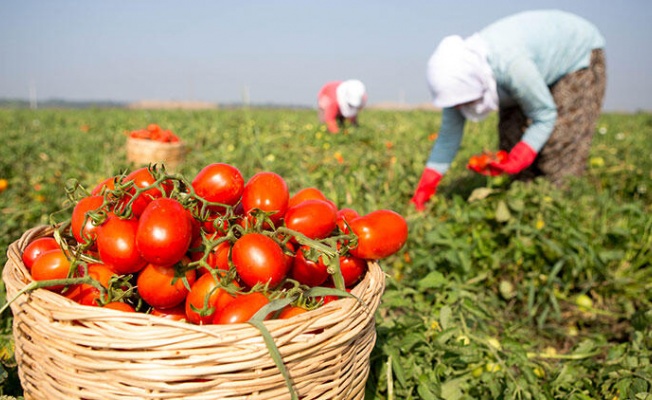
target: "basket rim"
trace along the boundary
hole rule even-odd
[[[99,307],[83,305],[52,291],[40,288],[23,295],[48,303],[56,303],[76,312],[78,316],[74,318],[61,317],[61,320],[89,321],[96,320],[112,320],[117,316],[128,319],[132,323],[141,324],[149,328],[154,325],[188,329],[209,334],[216,333],[222,334],[229,331],[253,329],[258,332],[250,323],[243,323],[223,325],[215,324],[199,325],[190,323],[186,321],[177,321],[141,312],[131,313],[125,313],[121,311]],[[6,285],[8,300],[25,286],[33,281],[29,272],[22,262],[12,262],[11,258],[19,257],[27,244],[39,237],[50,236],[54,230],[53,226],[45,225],[40,225],[27,230],[19,239],[10,244],[7,253],[8,259],[1,276]],[[306,322],[319,316],[333,314],[343,310],[349,312],[356,307],[358,300],[351,298],[341,298],[342,301],[330,302],[316,309],[294,316],[291,320],[297,322]],[[373,276],[377,282],[375,293],[378,297],[382,296],[385,284],[385,273],[376,261],[369,261],[367,272],[364,279],[351,289],[350,293],[362,300],[364,292],[362,283],[369,279]],[[270,329],[282,328],[290,320],[275,319],[262,321]],[[19,306],[17,301],[11,304],[12,311]],[[20,280],[11,275],[16,273]]]
[[[128,137],[127,140],[128,144],[130,143],[136,145],[136,144],[141,145],[158,145],[164,147],[185,147],[186,143],[182,139],[177,142],[163,142],[149,139],[145,139]]]

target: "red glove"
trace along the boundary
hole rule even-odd
[[[502,172],[509,174],[515,174],[520,172],[531,165],[534,161],[537,155],[537,153],[526,143],[520,140],[512,149],[509,153],[506,159],[501,162],[492,161],[489,165],[490,167]]]
[[[442,174],[431,168],[425,168],[422,174],[419,182],[411,201],[419,212],[425,210],[425,203],[436,193],[436,189],[439,183],[442,178]]]
[[[326,124],[329,132],[333,133],[337,133],[339,132],[339,128],[338,123],[334,120],[330,120],[326,121]]]

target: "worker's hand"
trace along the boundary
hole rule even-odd
[[[537,155],[537,154],[528,144],[523,141],[519,141],[512,149],[505,160],[501,161],[493,161],[489,163],[490,168],[502,172],[509,174],[516,174],[522,171],[531,165],[534,161]]]
[[[492,162],[500,163],[506,160],[508,156],[508,152],[501,150],[495,153],[484,151],[483,153],[471,156],[467,164],[467,169],[468,169],[482,175],[489,176],[495,176],[500,175],[503,171],[495,169],[491,165]]]
[[[339,128],[338,123],[334,120],[327,120],[326,123],[328,131],[332,133],[337,133],[339,132]]]
[[[419,183],[411,200],[417,210],[421,211],[425,210],[425,203],[436,193],[436,189],[443,175],[431,168],[425,168],[421,176]]]

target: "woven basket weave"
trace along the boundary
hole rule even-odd
[[[21,295],[11,306],[14,317],[13,329],[18,370],[26,399],[289,399],[289,391],[258,330],[249,324],[199,326],[165,319],[141,313],[130,313],[80,305],[48,290],[38,289],[30,293]],[[287,367],[295,390],[301,399],[362,399],[369,370],[369,357],[376,339],[374,314],[384,290],[385,276],[377,263],[370,263],[367,275],[352,291],[367,307],[352,299],[341,299],[314,310],[286,320],[272,320],[264,322],[273,337]],[[43,226],[30,229],[8,248],[8,260],[2,273],[9,300],[32,279],[21,260],[22,249],[37,237],[51,235],[52,228]]]
[[[127,160],[137,165],[147,165],[151,163],[164,163],[167,169],[171,171],[177,170],[179,166],[185,161],[186,151],[185,143],[181,142],[170,143],[144,139],[140,139],[128,137],[126,146],[127,154]]]

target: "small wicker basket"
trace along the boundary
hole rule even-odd
[[[184,142],[166,142],[128,137],[126,146],[127,154],[127,160],[137,165],[147,165],[151,163],[163,163],[169,171],[176,171],[185,160],[187,151]]]
[[[13,330],[18,370],[26,399],[271,399],[289,399],[289,391],[281,374],[270,356],[260,332],[249,324],[199,326],[165,319],[141,313],[130,313],[80,305],[51,291],[38,289],[15,299],[11,306],[14,315]],[[374,316],[384,289],[385,277],[378,263],[370,263],[367,275],[352,291],[366,306],[348,298],[329,303],[321,308],[284,320],[271,320],[265,322],[282,356],[297,394],[301,399],[363,399],[369,370],[369,357],[376,339]],[[52,228],[44,226],[30,229],[8,248],[8,259],[3,272],[8,298],[12,299],[32,279],[21,260],[21,254],[26,245],[38,237],[52,235]]]

